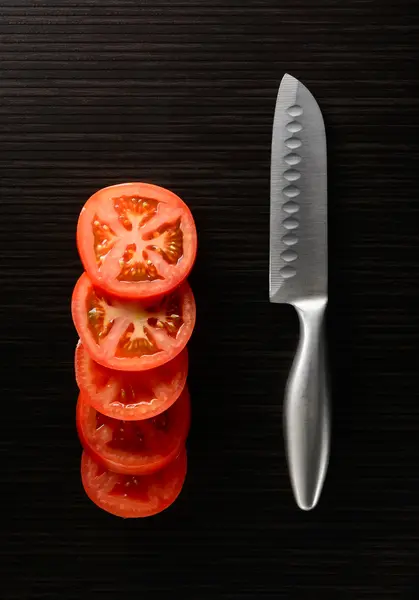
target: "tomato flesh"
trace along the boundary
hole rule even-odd
[[[90,356],[79,340],[75,355],[75,371],[77,384],[85,400],[98,411],[107,416],[122,420],[139,420],[154,417],[167,409],[177,400],[185,386],[188,369],[188,356],[186,348],[172,360],[157,368],[141,372],[125,372],[107,368],[95,362]]]
[[[87,495],[97,506],[110,513],[117,516],[127,518],[145,517],[154,515],[164,510],[172,504],[181,492],[186,475],[187,465],[186,452],[183,448],[179,455],[163,469],[149,475],[129,475],[117,474],[104,468],[94,457],[85,451],[82,456],[81,467],[81,475],[83,486]]]
[[[101,365],[117,370],[140,371],[161,366],[176,356],[183,350],[193,331],[196,315],[195,301],[189,286],[185,281],[181,286],[152,304],[146,304],[141,301],[126,300],[109,295],[94,286],[85,272],[80,278],[75,287],[72,300],[72,310],[73,320],[81,341],[92,358]]]
[[[86,271],[96,286],[103,288],[107,292],[121,297],[140,299],[150,298],[167,293],[179,285],[188,275],[193,265],[196,255],[197,239],[194,221],[189,209],[181,199],[170,191],[158,186],[142,183],[129,183],[107,187],[92,195],[82,209],[77,226],[77,242],[80,256]]]
[[[190,424],[190,400],[188,392],[185,388],[179,399],[166,411],[152,418],[139,421],[121,421],[106,416],[97,411],[87,403],[84,397],[80,394],[77,406],[77,428],[82,445],[109,469],[117,473],[132,474],[147,474],[159,470],[174,459],[179,453],[185,442]]]

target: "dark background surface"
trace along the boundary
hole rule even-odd
[[[1,546],[2,597],[8,600],[166,598],[172,593],[191,599],[380,599],[419,598],[419,444],[418,318],[419,26],[416,1],[268,0],[241,1],[135,0],[0,0],[1,325],[3,420],[1,439],[4,531]],[[191,279],[198,305],[198,324],[191,346],[190,386],[193,396],[193,426],[189,442],[189,474],[183,494],[169,511],[149,520],[120,520],[95,508],[82,492],[79,475],[80,448],[74,428],[75,388],[72,360],[76,337],[68,310],[72,288],[81,270],[75,246],[75,224],[82,204],[95,189],[126,180],[151,181],[176,191],[191,207],[199,230],[200,256]],[[329,335],[332,359],[334,415],[333,455],[321,503],[311,514],[297,511],[290,492],[281,434],[282,391],[297,340],[297,321],[291,308],[268,304],[268,241],[270,140],[275,98],[281,77],[287,71],[303,80],[319,100],[326,122],[329,143],[330,285]]]

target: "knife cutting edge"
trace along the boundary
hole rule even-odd
[[[325,312],[327,304],[327,170],[326,139],[323,118],[318,104],[307,87],[287,73],[281,82],[276,103],[272,139],[271,174],[270,255],[270,272],[269,295],[272,303],[289,303],[297,309],[300,325],[300,337],[296,354],[286,386],[283,409],[285,446],[292,488],[298,506],[305,511],[316,507],[326,474],[330,450],[330,403],[328,393],[325,353]]]

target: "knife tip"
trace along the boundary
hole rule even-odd
[[[279,88],[279,93],[287,92],[291,94],[295,93],[299,86],[301,85],[298,79],[288,73],[285,73],[282,78]]]
[[[289,82],[293,81],[298,83],[298,80],[290,74],[289,73],[285,73],[283,76],[281,83],[289,81]]]

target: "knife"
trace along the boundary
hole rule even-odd
[[[287,73],[281,81],[276,103],[272,139],[271,174],[270,253],[270,275],[269,296],[272,303],[288,303],[294,306],[298,314],[300,325],[300,339],[285,391],[283,414],[285,446],[292,488],[296,502],[301,509],[310,510],[316,506],[324,483],[330,452],[330,413],[325,356],[325,313],[327,301],[327,161],[324,122],[319,106],[310,91],[300,82]]]

